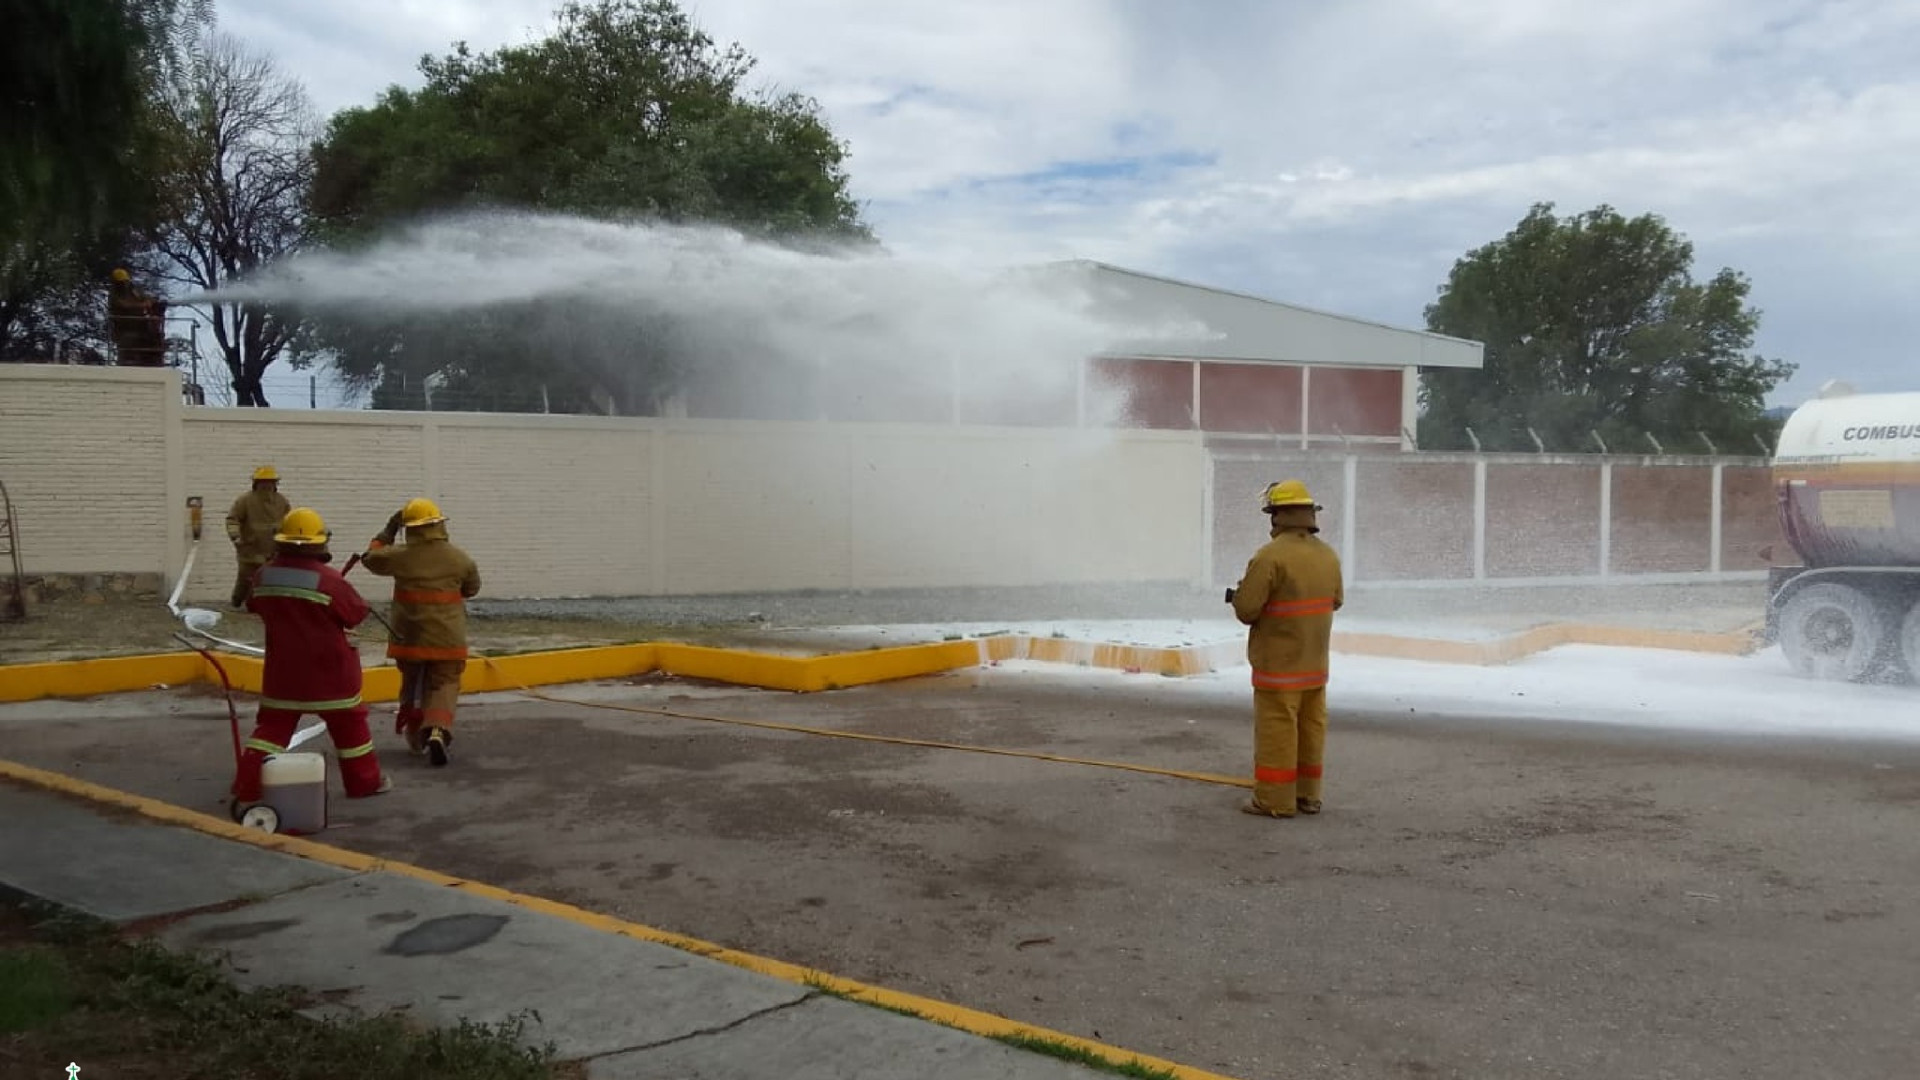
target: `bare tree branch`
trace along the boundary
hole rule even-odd
[[[311,169],[310,148],[321,130],[301,83],[281,71],[270,57],[251,50],[224,33],[206,36],[190,69],[164,101],[165,116],[177,144],[180,212],[150,237],[153,260],[162,276],[197,292],[216,292],[305,244],[310,235],[305,203]],[[252,304],[207,303],[214,342],[229,371],[237,405],[267,407],[262,385],[265,372],[286,352],[297,328],[280,314]]]

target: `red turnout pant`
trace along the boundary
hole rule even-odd
[[[375,794],[381,781],[381,773],[368,725],[368,708],[361,704],[353,708],[319,713],[337,753],[346,795],[351,799]],[[232,793],[240,802],[256,802],[262,797],[262,767],[267,756],[284,752],[304,712],[262,706],[258,711],[255,728],[243,745]]]

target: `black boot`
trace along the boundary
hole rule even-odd
[[[448,753],[452,739],[452,732],[440,727],[426,727],[425,732],[426,748],[431,764],[436,767],[445,767],[450,759]]]

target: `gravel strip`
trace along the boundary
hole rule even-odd
[[[742,625],[821,626],[1045,620],[1218,619],[1231,616],[1220,594],[1183,585],[1133,585],[1114,587],[1040,587],[842,591],[615,598],[475,600],[469,609],[480,618],[565,619],[671,627],[701,627]],[[1353,592],[1344,613],[1372,618],[1505,616],[1537,614],[1545,618],[1591,618],[1604,615],[1660,615],[1684,622],[1691,612],[1714,613],[1721,622],[1727,613],[1749,610],[1756,620],[1764,614],[1764,586],[1758,582],[1723,585],[1628,585],[1577,587],[1414,590],[1371,587]]]

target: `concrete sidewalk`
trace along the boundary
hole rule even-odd
[[[363,1015],[399,1008],[430,1024],[495,1023],[529,1012],[528,1042],[555,1044],[560,1060],[585,1062],[591,1080],[669,1077],[684,1080],[857,1080],[921,1076],[1007,1080],[1085,1080],[1101,1073],[971,1034],[831,996],[812,988],[507,902],[384,870],[357,872],[113,810],[104,812],[76,799],[0,778],[0,886],[120,924],[164,918],[159,940],[176,949],[225,953],[232,979],[244,987],[298,985]]]

